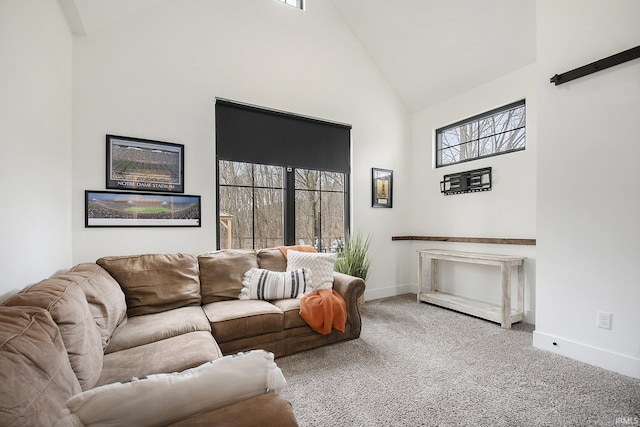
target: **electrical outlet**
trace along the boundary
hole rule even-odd
[[[612,314],[608,312],[598,311],[597,314],[597,327],[610,330],[611,328]]]

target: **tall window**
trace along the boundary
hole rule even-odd
[[[339,251],[344,241],[347,214],[346,209],[346,181],[344,173],[292,168],[230,161],[218,161],[220,247],[224,249],[231,248],[239,249],[272,247],[285,244],[285,242],[312,245],[319,251]]]
[[[284,245],[302,244],[313,245],[320,251],[338,251],[343,243],[349,222],[350,126],[220,99],[216,99],[216,139],[218,210],[218,248],[262,248]]]
[[[525,125],[526,121],[525,101],[522,100],[436,130],[436,167],[439,167],[526,149]]]

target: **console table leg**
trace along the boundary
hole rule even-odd
[[[517,308],[518,312],[522,313],[524,319],[524,267],[523,263],[518,265],[517,270],[518,283]]]
[[[437,260],[432,258],[430,261],[430,291],[433,292],[437,291],[438,287],[438,264]]]
[[[423,271],[423,258],[422,254],[419,254],[418,259],[418,264],[417,285],[417,302],[419,303],[421,302],[420,295],[422,291]]]
[[[511,271],[510,266],[503,262],[501,266],[502,286],[502,296],[501,319],[501,324],[502,328],[511,329]]]

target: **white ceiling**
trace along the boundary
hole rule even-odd
[[[415,112],[436,104],[455,95],[535,62],[536,54],[536,35],[535,28],[536,6],[534,0],[332,0],[363,45],[410,111]]]
[[[385,77],[411,112],[422,110],[479,85],[535,62],[536,57],[535,26],[536,6],[533,0],[331,0]],[[122,20],[140,14],[166,0],[59,0],[72,29],[77,34],[92,34]]]

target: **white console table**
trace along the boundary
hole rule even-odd
[[[524,263],[525,257],[463,252],[437,249],[418,250],[419,257],[418,261],[418,289],[417,296],[418,302],[422,301],[468,314],[498,323],[504,328],[509,329],[512,323],[524,320]],[[500,305],[494,305],[438,291],[438,264],[440,260],[446,261],[461,262],[498,266],[501,270],[502,300]],[[517,302],[515,310],[511,306],[511,276],[512,268],[517,268]],[[424,260],[430,260],[429,273],[429,281],[430,287],[428,291],[423,291],[423,266]]]

